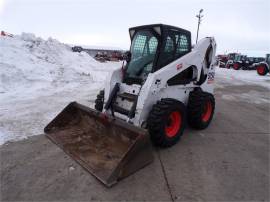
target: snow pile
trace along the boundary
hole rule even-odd
[[[24,138],[28,136],[42,133],[44,127],[65,105],[71,101],[77,100],[89,104],[95,97],[98,90],[103,87],[103,83],[108,73],[115,68],[119,68],[121,64],[117,63],[100,63],[95,60],[84,52],[78,53],[72,52],[70,47],[56,40],[51,38],[44,40],[32,34],[24,34],[12,37],[0,37],[0,134],[0,145],[9,140],[16,140]]]
[[[17,36],[13,38],[7,37],[0,37],[0,44],[1,48],[0,53],[1,76],[0,85],[0,92],[7,92],[12,90],[12,92],[19,90],[21,86],[35,88],[44,87],[44,83],[52,85],[55,87],[66,85],[75,81],[81,82],[85,80],[98,81],[102,81],[106,75],[102,74],[103,73],[92,71],[98,69],[102,70],[104,68],[102,64],[99,63],[92,58],[85,52],[75,53],[71,51],[70,47],[51,38],[44,40],[31,34],[24,33],[20,36]],[[32,85],[34,81],[35,86]]]

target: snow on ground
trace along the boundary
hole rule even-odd
[[[222,99],[229,101],[240,101],[238,100],[244,101],[249,103],[254,104],[270,103],[269,96],[269,92],[267,93],[262,93],[257,91],[251,90],[250,91],[241,93],[236,93],[224,94],[222,95]]]
[[[235,69],[218,68],[217,66],[216,71],[216,80],[221,81],[217,84],[222,86],[225,85],[240,85],[249,84],[259,85],[264,87],[270,89],[270,78],[269,74],[262,76],[258,75],[256,71],[234,70]]]
[[[75,53],[71,51],[70,47],[51,38],[44,40],[32,34],[24,33],[13,38],[0,36],[0,145],[10,140],[18,140],[26,137],[43,133],[43,129],[50,120],[70,102],[75,100],[83,103],[87,105],[91,105],[99,89],[103,87],[103,82],[110,71],[121,66],[121,64],[116,62],[106,63],[100,63],[96,61],[85,52]]]
[[[216,88],[227,88],[227,93],[223,92],[222,96],[221,94],[222,99],[229,101],[243,101],[247,102],[251,104],[260,104],[265,103],[270,104],[270,74],[263,76],[258,75],[256,71],[251,71],[228,69],[220,68],[216,68]],[[235,93],[234,86],[238,86]]]

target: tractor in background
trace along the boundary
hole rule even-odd
[[[241,55],[238,53],[229,53],[228,55],[228,59],[226,63],[225,68],[229,69],[233,68],[234,64],[234,62],[235,62],[237,57]]]
[[[249,70],[256,70],[256,68],[255,64],[265,61],[265,58],[263,57],[248,57],[249,64],[248,69]]]
[[[226,55],[217,55],[216,59],[217,63],[217,65],[221,68],[225,68],[225,66],[228,60],[228,56]]]
[[[10,33],[3,31],[1,31],[0,33],[0,37],[1,36],[13,37],[14,35]]]
[[[245,55],[237,54],[239,55],[236,55],[233,61],[232,67],[234,70],[238,70],[242,68],[247,66],[248,64],[247,56]]]
[[[236,70],[241,70],[239,69],[246,70],[254,70],[256,69],[255,64],[258,63],[259,63],[265,60],[263,57],[248,57],[245,55],[238,55],[235,59],[233,66],[233,69]]]
[[[258,74],[262,76],[267,75],[265,74],[269,73],[270,61],[270,54],[266,54],[266,56],[264,60],[264,61],[257,63],[254,64],[254,65],[256,69]]]

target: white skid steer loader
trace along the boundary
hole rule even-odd
[[[191,40],[191,33],[186,30],[164,24],[154,24],[130,28],[131,46],[130,50],[126,55],[126,65],[112,72],[110,78],[106,80],[105,89],[98,94],[95,103],[95,110],[74,102],[69,104],[54,120],[45,127],[44,131],[49,138],[107,186],[111,186],[121,179],[152,162],[153,158],[151,144],[162,147],[171,147],[181,138],[187,122],[192,128],[203,129],[207,127],[211,121],[214,113],[215,103],[213,92],[213,85],[215,73],[215,61],[216,43],[213,37],[202,38],[192,49]]]

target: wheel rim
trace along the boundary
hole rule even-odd
[[[264,72],[264,66],[260,65],[262,66],[258,66],[257,69],[257,70],[259,74],[263,74]]]
[[[176,136],[176,135],[178,132],[181,126],[182,120],[181,114],[177,111],[173,111],[170,115],[166,126],[165,129],[166,135],[171,138],[172,137]]]
[[[202,113],[202,118],[203,122],[205,122],[209,121],[210,118],[212,113],[213,107],[212,109],[212,104],[209,100],[205,105],[203,115]]]
[[[238,70],[239,66],[236,62],[233,66],[235,70]]]

